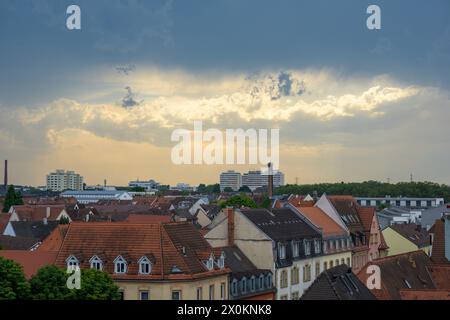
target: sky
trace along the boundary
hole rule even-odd
[[[127,0],[1,0],[0,5],[0,157],[9,160],[11,183],[36,186],[45,184],[45,174],[58,169],[74,170],[83,175],[87,184],[104,183],[123,185],[132,180],[154,179],[166,184],[182,182],[193,184],[218,182],[220,172],[231,169],[242,172],[260,167],[253,165],[175,165],[171,160],[171,151],[175,144],[170,138],[175,129],[192,129],[194,121],[203,120],[204,128],[231,129],[280,129],[280,170],[286,174],[286,183],[302,183],[375,180],[397,182],[412,179],[450,183],[449,119],[450,115],[450,2],[446,0],[375,1],[351,0],[330,1],[270,0]],[[66,9],[71,3],[81,7],[81,30],[66,29]],[[366,9],[373,3],[381,8],[381,30],[368,30]]]

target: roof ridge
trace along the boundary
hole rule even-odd
[[[402,253],[390,256],[388,256],[372,260],[371,262],[382,262],[398,258],[401,256],[407,256],[411,255],[422,254],[422,253],[426,255],[426,254],[423,250],[419,249],[418,250]],[[370,262],[366,263],[369,264]]]

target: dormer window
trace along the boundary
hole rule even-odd
[[[100,270],[100,272],[103,268],[103,264],[101,259],[97,256],[93,256],[90,260],[90,265],[91,269]]]
[[[238,292],[238,281],[235,279],[234,278],[232,282],[231,291],[233,296],[237,296]]]
[[[311,253],[311,244],[309,240],[305,240],[304,243],[304,249],[305,255],[310,255]]]
[[[243,277],[241,281],[241,291],[244,295],[247,291],[247,281],[246,277]]]
[[[292,244],[293,257],[297,257],[299,256],[300,246],[299,242],[297,241],[293,241]]]
[[[214,257],[212,253],[209,259],[205,261],[205,264],[208,270],[210,270],[210,271],[214,269]]]
[[[151,263],[149,259],[145,256],[144,256],[140,258],[138,262],[139,266],[139,274],[150,274],[152,269]]]
[[[253,293],[256,289],[256,280],[255,276],[252,276],[250,282],[250,289]]]
[[[282,260],[286,258],[286,245],[284,244],[279,243],[278,246],[278,256],[280,260]]]
[[[260,291],[262,289],[264,289],[264,276],[262,273],[259,277],[259,287]]]
[[[217,261],[217,264],[220,269],[223,269],[225,266],[225,253],[223,252],[222,251],[221,255]]]
[[[118,274],[123,274],[127,272],[127,265],[126,261],[122,256],[118,256],[114,261],[114,272]]]
[[[321,248],[320,241],[318,240],[314,240],[314,249],[316,254],[320,253],[321,252]]]
[[[79,267],[79,262],[78,260],[75,256],[71,255],[66,259],[67,265],[67,269],[69,270],[73,270]]]

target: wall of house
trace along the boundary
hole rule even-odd
[[[413,243],[402,236],[391,228],[387,226],[382,232],[385,240],[389,248],[388,252],[388,256],[390,256],[404,253],[418,250],[418,247]]]
[[[315,257],[308,259],[303,259],[298,261],[294,261],[292,266],[284,268],[277,269],[275,273],[276,277],[275,278],[277,290],[276,297],[277,300],[288,300],[295,299],[295,297],[301,297],[304,292],[325,269],[325,262],[327,263],[327,267],[329,270],[331,263],[329,262],[333,261],[333,266],[336,266],[336,260],[338,260],[339,264],[351,262],[351,251],[346,251],[344,252],[336,253],[323,256]],[[303,268],[309,264],[311,268],[311,274],[310,281],[305,281],[303,272]],[[299,272],[299,284],[292,284],[292,269],[298,268]],[[284,288],[281,285],[281,275],[283,271],[287,271],[288,281],[288,286]],[[319,263],[320,268],[319,272],[316,272],[316,264]]]
[[[150,300],[172,300],[172,291],[181,291],[181,300],[197,300],[197,288],[202,287],[202,300],[209,300],[209,286],[214,285],[214,300],[220,300],[221,288],[221,284],[225,284],[225,300],[228,300],[228,275],[222,275],[205,279],[192,281],[174,282],[170,281],[164,282],[138,282],[120,281],[116,280],[115,282],[119,289],[124,292],[124,300],[140,300],[140,291],[148,291]]]
[[[197,222],[203,227],[204,227],[208,226],[211,222],[211,221],[208,217],[205,212],[201,207],[198,211],[197,218]]]
[[[366,240],[369,241],[369,250],[368,254],[369,256],[369,260],[371,260],[379,258],[380,253],[378,248],[379,248],[381,241],[381,233],[378,222],[377,216],[375,213],[374,215],[371,226],[369,239]]]

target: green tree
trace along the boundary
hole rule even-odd
[[[272,203],[269,197],[265,197],[262,202],[260,206],[261,208],[265,208],[266,209],[270,208],[270,207]]]
[[[228,193],[233,192],[233,189],[230,187],[225,187],[224,190],[224,192]]]
[[[22,205],[24,204],[23,200],[22,195],[20,192],[16,192],[14,186],[10,185],[8,188],[4,201],[3,212],[8,212],[11,206],[18,205]]]
[[[64,270],[57,267],[53,265],[49,265],[41,268],[39,270],[32,278],[30,282],[31,293],[34,300],[67,300],[75,298],[75,294],[74,290],[68,289],[66,284],[68,276]]]
[[[61,217],[59,221],[59,224],[64,225],[69,224],[70,222],[68,217]]]
[[[29,284],[25,278],[22,268],[19,264],[14,261],[10,260],[0,257],[0,300],[10,300],[17,299],[22,300],[30,298],[30,289]]]
[[[114,283],[110,275],[105,272],[93,269],[83,269],[81,272],[81,290],[74,290],[75,294],[75,298],[79,300],[119,300],[120,298],[119,289]]]
[[[250,188],[247,186],[243,186],[237,191],[241,192],[250,193],[252,192]]]
[[[240,194],[231,197],[227,200],[221,203],[221,207],[224,208],[230,206],[237,208],[245,207],[252,208],[256,208],[258,207],[255,201],[251,198],[244,194]]]

